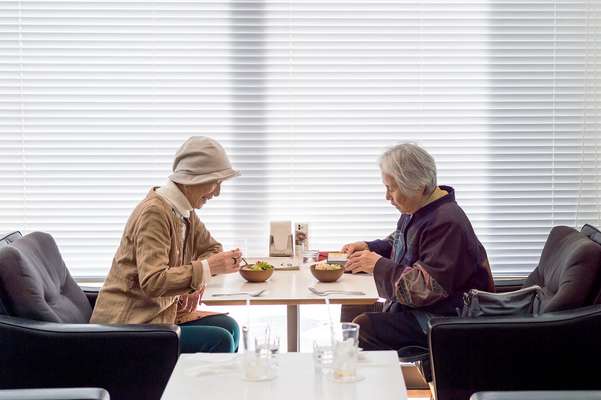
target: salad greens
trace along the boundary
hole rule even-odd
[[[247,267],[246,269],[254,271],[266,270],[270,270],[274,267],[270,264],[266,262],[262,261],[259,261],[253,265]]]

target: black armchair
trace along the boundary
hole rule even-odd
[[[398,350],[401,360],[415,361],[428,381],[432,382],[438,400],[462,399],[467,400],[472,393],[484,390],[601,389],[601,384],[595,385],[595,378],[587,384],[580,378],[591,376],[579,360],[590,361],[601,355],[601,349],[597,339],[601,333],[601,310],[598,306],[586,307],[599,302],[601,283],[601,246],[590,235],[565,226],[559,226],[552,229],[545,244],[539,264],[526,280],[524,286],[539,285],[543,290],[543,315],[538,317],[516,317],[450,318],[436,318],[430,321],[429,338],[429,353],[418,348],[406,348]]]
[[[0,389],[34,388],[101,387],[108,391],[112,399],[160,399],[179,355],[179,327],[169,325],[100,325],[88,324],[95,295],[92,291],[87,298],[71,277],[51,235],[37,232],[28,235],[0,249],[0,298],[4,311],[0,316]]]
[[[443,318],[432,321],[429,337],[434,384],[437,400],[467,400],[473,392],[482,391],[536,390],[601,390],[596,366],[601,358],[601,347],[598,342],[601,335],[601,304],[578,309],[544,314],[538,317],[501,317],[470,319]]]

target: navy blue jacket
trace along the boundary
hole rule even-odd
[[[379,295],[387,300],[386,310],[395,302],[414,308],[437,314],[454,314],[457,307],[461,307],[463,293],[473,288],[483,290],[494,291],[494,285],[485,249],[478,239],[467,216],[455,201],[454,189],[447,186],[440,186],[449,194],[426,205],[412,215],[402,214],[397,224],[397,230],[385,239],[368,242],[369,249],[383,256],[375,265],[374,276]]]

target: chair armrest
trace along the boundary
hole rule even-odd
[[[543,314],[537,317],[436,318],[430,321],[429,340],[433,373],[439,399],[466,398],[476,391],[537,390],[581,390],[600,389],[595,368],[589,368],[601,358],[601,347],[598,342],[601,334],[601,306],[592,306],[574,310]]]
[[[0,400],[109,400],[110,396],[106,390],[99,388],[72,388],[50,389],[46,388],[44,389],[26,389],[4,390],[0,390]]]
[[[601,315],[601,305],[593,305],[575,309],[545,313],[538,316],[503,316],[471,318],[447,317],[434,317],[429,322],[429,328],[430,332],[436,325],[439,329],[446,326],[451,326],[466,325],[471,327],[504,324],[512,325],[535,324],[562,323],[566,323],[570,321],[579,321],[590,318],[596,318]]]
[[[0,388],[100,387],[106,389],[113,399],[159,399],[179,356],[179,327],[170,325],[107,325],[50,323],[0,315],[0,343],[4,344],[0,355],[0,365],[11,366],[0,370]]]
[[[407,346],[402,348],[397,351],[400,363],[413,363],[421,375],[424,380],[428,383],[432,382],[432,376],[430,364],[430,354],[429,349],[424,347],[415,345],[416,346]]]
[[[407,346],[402,348],[397,351],[399,360],[399,362],[404,363],[409,363],[422,362],[428,359],[430,355],[429,349],[421,346]]]

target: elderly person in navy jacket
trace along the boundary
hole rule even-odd
[[[438,186],[435,162],[431,155],[415,144],[406,143],[395,146],[384,153],[380,160],[382,179],[386,189],[386,199],[402,213],[394,232],[385,239],[347,244],[341,249],[350,256],[344,269],[353,273],[363,272],[372,273],[380,296],[387,300],[382,312],[367,312],[356,317],[354,321],[360,325],[360,346],[367,350],[395,350],[408,345],[427,346],[426,327],[431,315],[456,315],[456,309],[462,307],[462,294],[472,288],[495,291],[485,249],[476,236],[468,218],[456,202],[454,189],[448,186]]]

